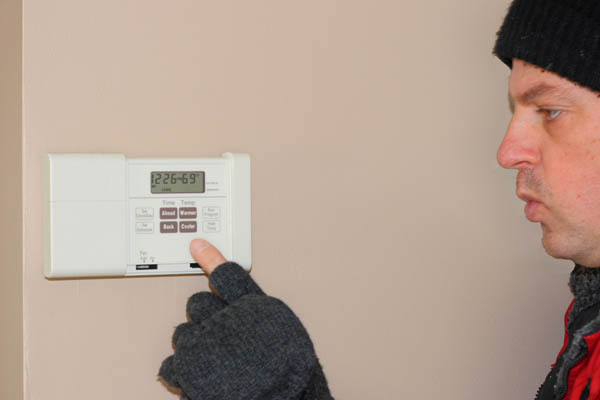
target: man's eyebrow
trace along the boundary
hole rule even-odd
[[[548,83],[540,83],[528,89],[524,92],[515,96],[514,99],[511,96],[511,102],[515,102],[521,104],[529,104],[540,97],[546,95],[564,95],[567,90],[564,88],[547,84]]]

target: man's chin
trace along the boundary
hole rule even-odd
[[[582,229],[576,229],[562,225],[553,225],[554,229],[551,229],[547,223],[541,223],[542,231],[542,244],[547,254],[554,258],[559,259],[569,260],[581,265],[589,267],[600,267],[600,250],[597,245],[600,240],[600,235],[593,236],[589,234],[585,234]]]
[[[543,232],[542,239],[542,245],[545,250],[547,254],[554,258],[561,259],[572,259],[573,254],[568,241],[556,234],[556,232],[552,232],[543,224],[541,224]]]

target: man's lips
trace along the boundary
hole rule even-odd
[[[533,201],[541,203],[542,201],[535,196],[531,194],[525,192],[521,190],[517,190],[517,197],[527,202],[529,202]]]
[[[530,221],[535,222],[537,221],[536,216],[538,210],[542,203],[541,201],[532,195],[521,192],[517,192],[517,196],[521,199],[527,202],[525,208],[525,212],[526,216]]]

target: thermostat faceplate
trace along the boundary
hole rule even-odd
[[[226,153],[220,158],[179,159],[175,158],[152,158],[127,159],[123,154],[49,154],[47,160],[47,194],[45,275],[49,278],[183,274],[195,274],[202,273],[190,255],[189,246],[192,239],[201,237],[211,242],[229,259],[237,262],[248,270],[251,266],[250,169],[250,160],[247,154]]]

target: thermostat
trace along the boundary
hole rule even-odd
[[[220,158],[127,158],[122,154],[48,154],[46,162],[46,189],[47,205],[45,227],[45,276],[49,278],[191,274],[203,273],[190,255],[189,244],[195,238],[204,238],[217,247],[227,259],[234,261],[248,270],[251,266],[250,160],[248,154],[225,153]]]

